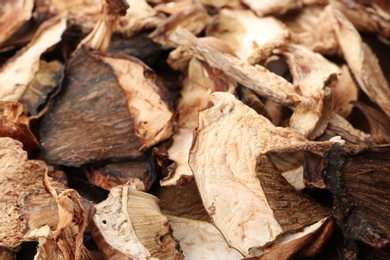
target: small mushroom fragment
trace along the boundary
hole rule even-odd
[[[142,155],[144,150],[169,137],[172,132],[172,121],[173,115],[165,101],[167,94],[165,88],[151,69],[137,59],[129,56],[109,54],[96,51],[89,51],[83,46],[66,65],[65,78],[62,84],[62,92],[52,101],[42,123],[41,132],[41,143],[47,160],[51,163],[78,166],[88,163],[117,158],[135,158]]]
[[[209,0],[200,0],[200,1],[204,6],[208,7],[212,7],[218,9],[224,8],[237,9],[245,9],[245,7],[240,0],[221,0],[217,1]]]
[[[0,137],[10,137],[19,141],[23,143],[24,149],[29,152],[31,152],[35,149],[39,147],[39,143],[34,134],[30,131],[29,124],[29,120],[23,113],[23,106],[19,102],[15,101],[0,101]]]
[[[173,229],[173,234],[180,244],[185,259],[214,259],[235,260],[242,259],[243,255],[233,248],[230,248],[227,244],[224,238],[218,229],[212,224],[208,222],[167,215],[168,219]]]
[[[272,151],[282,152],[302,150],[323,151],[329,147],[332,142],[311,142],[294,130],[289,128],[276,127],[265,118],[246,106],[229,93],[216,92],[210,95],[210,102],[207,108],[199,113],[199,122],[194,142],[189,159],[189,163],[194,175],[204,205],[213,222],[221,232],[230,246],[241,252],[245,257],[252,256],[259,256],[264,253],[263,248],[271,243],[277,243],[279,236],[287,231],[293,233],[328,216],[328,210],[317,204],[296,191],[278,172],[265,154]],[[320,228],[322,224],[318,224],[315,229]]]
[[[188,157],[192,142],[193,132],[197,126],[198,118],[198,112],[204,108],[208,102],[208,95],[216,91],[220,91],[233,93],[235,90],[236,82],[228,77],[220,70],[212,68],[205,61],[200,61],[194,57],[189,61],[187,76],[184,80],[182,89],[180,93],[181,97],[178,102],[177,109],[179,116],[177,124],[177,130],[172,137],[173,141],[172,145],[168,150],[168,157],[176,163],[175,167],[171,167],[173,172],[159,183],[163,186],[170,185],[174,185],[192,178],[192,172],[188,164]]]
[[[329,120],[332,109],[332,100],[330,86],[334,85],[337,81],[337,74],[340,70],[336,65],[325,59],[322,55],[313,52],[305,47],[293,44],[290,44],[282,47],[280,53],[285,57],[290,69],[293,79],[294,85],[298,93],[307,99],[296,107],[290,119],[290,127],[298,131],[309,139],[313,139],[323,133]]]
[[[112,188],[107,199],[91,208],[90,215],[90,225],[91,233],[105,260],[114,258],[139,260],[146,259],[183,259],[183,255],[179,251],[179,245],[172,235],[172,231],[169,223],[167,217],[162,214],[158,205],[158,199],[152,195],[136,190],[134,186],[130,185],[125,185]]]
[[[183,10],[172,15],[164,22],[159,25],[149,36],[153,41],[165,46],[175,47],[177,45],[170,40],[170,35],[174,32],[176,28],[181,27],[185,28],[191,32],[196,35],[202,31],[206,27],[209,17],[206,9],[201,6],[202,5],[194,4],[193,5],[184,9]]]
[[[214,18],[210,25],[207,29],[206,34],[220,39],[227,43],[234,51],[239,58],[252,64],[260,63],[266,59],[271,55],[273,49],[286,43],[289,33],[288,29],[278,20],[276,18],[270,17],[261,18],[256,16],[251,10],[236,10],[222,9]]]
[[[390,185],[390,145],[374,146],[341,146],[335,143],[325,154],[324,170],[322,172],[323,179],[333,198],[333,214],[342,230],[346,240],[350,240],[347,245],[359,241],[369,245],[377,250],[375,254],[377,259],[386,259],[390,257],[390,221],[390,193],[389,189]],[[359,255],[353,250],[358,248],[353,246],[351,248],[346,248],[343,252],[349,255]]]
[[[327,8],[328,12],[332,15],[330,20],[333,25],[341,50],[346,61],[360,87],[369,97],[373,102],[377,103],[384,112],[390,117],[390,87],[383,73],[376,57],[368,45],[363,42],[358,32],[351,23],[340,11],[333,8]]]
[[[0,69],[0,100],[17,100],[21,97],[39,69],[40,57],[46,50],[59,42],[62,34],[66,28],[66,20],[55,17],[43,23],[35,34],[34,37],[30,43],[20,51],[4,65]]]
[[[34,0],[5,0],[1,2],[2,6],[0,12],[0,47],[2,47],[5,42],[14,34],[31,18],[34,5]]]
[[[149,162],[145,159],[141,160],[137,160],[122,162],[116,162],[100,165],[94,165],[82,167],[84,172],[91,183],[106,190],[110,190],[114,187],[120,185],[126,184],[127,182],[131,182],[135,186],[137,190],[144,191],[148,191],[152,185],[156,178],[156,174],[155,170],[153,166],[153,162]]]

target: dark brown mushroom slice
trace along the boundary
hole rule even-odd
[[[93,162],[118,158],[136,158],[143,155],[142,151],[169,137],[172,132],[172,121],[173,115],[165,101],[167,97],[166,90],[152,70],[139,60],[130,56],[107,54],[96,51],[89,51],[83,46],[67,64],[61,93],[53,99],[43,120],[41,130],[41,142],[45,155],[46,160],[52,163],[77,166]]]
[[[137,190],[143,191],[147,191],[150,189],[156,178],[157,173],[152,160],[146,158],[142,158],[138,160],[119,162],[114,162],[101,165],[92,165],[83,167],[83,170],[89,181],[93,184],[106,190],[111,190],[113,187],[131,182],[135,186]]]
[[[324,155],[325,160],[324,164],[325,168],[322,172],[323,179],[333,198],[333,214],[344,235],[346,240],[351,240],[346,244],[354,244],[354,241],[360,241],[378,250],[378,255],[385,253],[389,258],[390,230],[390,191],[390,145],[372,146],[342,146],[338,144],[334,144]],[[346,253],[352,253],[347,248]],[[352,250],[353,255],[358,253]]]

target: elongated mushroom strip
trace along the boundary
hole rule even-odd
[[[239,58],[252,64],[255,64],[265,60],[270,55],[275,47],[278,47],[286,42],[289,35],[289,32],[284,24],[275,18],[271,17],[262,18],[258,17],[250,10],[236,10],[222,9],[214,19],[210,26],[207,29],[207,35],[216,37],[226,42],[235,52]]]
[[[206,45],[202,43],[194,36],[189,32],[181,28],[177,28],[175,32],[171,37],[171,40],[181,45],[190,47],[199,59],[204,60],[212,67],[219,69],[239,83],[253,90],[259,95],[273,99],[278,102],[287,105],[293,105],[301,102],[301,97],[295,93],[295,87],[285,79],[271,72],[265,68],[259,65],[253,66],[240,59],[227,54],[223,54],[215,49],[211,49]]]
[[[43,23],[35,34],[31,42],[4,65],[0,70],[0,100],[18,100],[23,94],[29,84],[39,69],[40,56],[48,49],[60,41],[62,35],[66,28],[66,20],[58,18],[53,18]]]
[[[339,73],[339,68],[334,64],[327,60],[321,55],[310,50],[302,46],[290,44],[281,49],[281,54],[285,56],[291,72],[297,90],[302,96],[307,98],[307,101],[301,103],[294,109],[294,113],[290,119],[290,126],[309,138],[312,139],[322,134],[329,120],[332,109],[331,89],[327,88],[333,85],[337,82],[337,73]]]
[[[326,9],[331,13],[332,17],[331,21],[334,27],[343,55],[355,78],[361,88],[369,97],[374,102],[376,102],[385,113],[390,117],[390,87],[383,73],[376,57],[368,45],[363,42],[357,30],[353,26],[351,22],[338,10],[331,8]]]
[[[179,250],[178,242],[173,238],[171,229],[167,217],[162,214],[158,205],[158,199],[152,195],[138,191],[133,186],[127,185],[112,188],[108,198],[91,209],[90,215],[91,233],[105,259],[132,259],[136,260],[151,259],[159,259],[163,260],[174,259],[184,259]]]
[[[34,0],[5,0],[1,2],[0,15],[0,47],[21,27],[31,18],[34,5]]]
[[[190,154],[189,163],[194,175],[204,205],[215,224],[224,236],[230,246],[237,249],[246,257],[276,239],[279,235],[288,230],[292,231],[314,223],[329,215],[328,211],[297,192],[280,174],[264,154],[273,151],[293,151],[302,150],[323,151],[330,146],[333,142],[315,142],[309,141],[293,129],[276,127],[264,117],[245,105],[230,94],[221,92],[211,93],[209,106],[199,114],[199,123],[194,143]],[[290,201],[285,204],[281,201]],[[299,202],[299,205],[291,206]]]

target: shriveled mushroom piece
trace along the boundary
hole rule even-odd
[[[158,199],[152,195],[138,191],[131,185],[117,186],[111,190],[108,198],[91,209],[90,216],[91,233],[102,254],[105,259],[110,259],[115,258],[140,260],[145,259],[183,259],[182,255],[179,251],[179,246],[177,241],[173,238],[171,228],[167,218],[161,212],[158,205]]]
[[[0,10],[0,47],[2,47],[5,42],[19,29],[31,18],[34,5],[34,0],[3,0],[2,3],[2,7]]]
[[[165,102],[167,94],[165,88],[152,70],[139,60],[129,56],[108,54],[96,51],[89,51],[83,46],[67,64],[64,80],[62,86],[63,90],[52,102],[47,113],[44,118],[41,130],[41,143],[45,153],[45,158],[52,163],[79,166],[90,162],[116,158],[132,158],[142,156],[142,151],[169,137],[172,132],[172,126],[173,114]]]
[[[0,68],[0,100],[18,100],[23,94],[29,84],[39,69],[40,56],[48,49],[59,42],[63,33],[66,28],[66,20],[58,18],[53,18],[43,23],[35,34],[34,37],[30,43],[20,51],[4,65]]]
[[[24,149],[29,152],[33,151],[35,149],[39,147],[39,143],[34,134],[30,131],[29,124],[29,120],[23,113],[23,106],[16,101],[0,101],[0,137],[10,137],[19,141],[23,143]]]
[[[281,54],[285,56],[291,72],[295,86],[302,96],[308,98],[294,109],[294,112],[290,119],[290,127],[295,129],[308,138],[312,139],[322,134],[329,120],[332,109],[332,105],[331,90],[328,88],[337,83],[337,75],[339,68],[334,64],[327,60],[321,55],[299,45],[290,44],[281,48]]]
[[[187,76],[184,80],[181,92],[181,97],[178,102],[177,109],[179,116],[177,124],[177,130],[172,137],[173,141],[172,146],[167,150],[169,159],[175,161],[175,167],[171,167],[173,172],[159,183],[162,185],[175,185],[183,178],[188,180],[192,178],[192,172],[188,165],[188,157],[192,142],[193,132],[197,126],[198,120],[198,112],[204,108],[208,102],[208,95],[216,91],[221,91],[233,93],[237,84],[236,82],[227,76],[220,70],[212,68],[205,61],[199,61],[195,56],[189,61]]]
[[[167,215],[168,219],[173,228],[173,234],[180,243],[185,259],[218,259],[235,260],[242,259],[243,255],[233,248],[230,248],[227,244],[224,238],[217,228],[211,223],[208,222]]]
[[[374,146],[349,146],[343,147],[335,143],[325,154],[324,170],[322,171],[322,175],[327,188],[331,191],[333,199],[333,214],[342,230],[346,240],[350,240],[346,245],[344,252],[345,255],[354,256],[358,255],[357,248],[351,241],[360,241],[376,249],[373,253],[374,259],[388,259],[390,256],[389,252],[390,244],[390,222],[388,221],[390,217],[390,194],[389,190],[390,184],[390,145]],[[359,256],[363,259],[369,259],[370,257],[365,258],[362,254]],[[360,251],[365,251],[362,247]]]
[[[209,19],[208,14],[206,10],[202,5],[194,4],[186,8],[181,11],[176,13],[172,15],[164,22],[159,25],[149,36],[152,40],[164,46],[176,46],[175,43],[170,40],[170,37],[177,27],[181,27],[185,28],[190,31],[195,35],[201,32],[206,26]]]
[[[376,57],[368,45],[363,42],[358,32],[351,23],[340,11],[333,8],[328,8],[327,10],[332,15],[330,20],[333,25],[337,38],[345,60],[347,61],[348,65],[360,87],[369,97],[374,102],[376,102],[385,113],[390,117],[390,87],[383,73]]]
[[[213,36],[224,41],[232,48],[239,58],[252,64],[255,64],[265,60],[271,53],[274,48],[286,43],[289,32],[287,28],[280,21],[273,17],[259,18],[251,10],[236,10],[222,9],[214,18],[206,32],[207,36]]]
[[[205,208],[231,247],[235,248],[245,256],[259,256],[266,245],[273,242],[278,243],[279,236],[287,231],[292,233],[306,226],[313,224],[329,215],[329,211],[302,195],[287,183],[264,154],[273,151],[281,152],[285,151],[308,150],[322,151],[330,146],[333,142],[311,142],[294,130],[289,128],[276,127],[265,118],[246,106],[229,93],[217,92],[210,95],[210,102],[207,108],[199,113],[199,122],[194,143],[189,158],[189,163],[194,175]]]
[[[79,201],[78,194],[73,190],[67,190],[66,185],[54,177],[61,177],[61,174],[53,175],[52,179],[47,176],[47,167],[44,162],[27,160],[27,153],[23,151],[21,142],[8,138],[0,138],[0,175],[1,195],[2,199],[0,203],[2,209],[0,221],[0,246],[14,251],[22,242],[31,241],[38,241],[42,243],[47,240],[51,245],[47,252],[51,259],[92,259],[90,253],[84,248],[82,240],[85,226],[84,211]],[[77,206],[74,206],[73,201],[67,196],[72,196]],[[48,259],[41,255],[38,259]],[[40,244],[38,251],[43,250]],[[57,191],[63,192],[57,196]],[[86,257],[80,258],[81,255]]]

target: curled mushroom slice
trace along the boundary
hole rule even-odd
[[[179,242],[185,259],[216,259],[233,260],[242,259],[243,255],[233,248],[230,248],[227,244],[224,238],[217,228],[213,224],[208,222],[173,216],[167,216],[172,227],[174,236]]]
[[[326,9],[331,13],[331,17],[330,21],[332,22],[336,35],[344,57],[347,63],[360,87],[369,97],[374,102],[376,102],[385,113],[390,117],[390,87],[383,73],[376,57],[368,45],[363,42],[358,32],[351,23],[340,11],[333,8]]]
[[[138,59],[129,56],[108,54],[100,52],[90,52],[83,46],[67,64],[64,81],[62,85],[63,91],[52,101],[44,118],[41,130],[41,141],[45,154],[45,158],[52,163],[79,166],[87,163],[116,158],[133,158],[141,156],[145,150],[159,142],[168,138],[172,134],[173,114],[165,101],[167,96],[166,90],[153,71]]]
[[[35,34],[34,37],[30,43],[20,51],[4,65],[0,68],[0,100],[18,100],[23,94],[29,84],[39,69],[40,56],[49,48],[58,43],[61,39],[61,37],[66,28],[66,20],[58,18],[53,18],[43,23]]]
[[[142,192],[136,190],[133,186],[127,185],[115,187],[111,190],[107,199],[91,208],[90,215],[91,234],[105,259],[110,259],[115,258],[140,260],[145,259],[183,259],[182,255],[179,251],[179,245],[172,235],[172,231],[169,223],[167,217],[162,214],[158,205],[158,199],[152,195]]]
[[[276,127],[265,118],[239,101],[232,94],[217,92],[210,95],[210,102],[207,108],[199,113],[199,123],[189,160],[203,203],[208,213],[231,247],[235,248],[245,256],[258,256],[256,252],[268,244],[276,240],[278,236],[287,231],[292,232],[321,220],[329,214],[328,210],[317,204],[296,191],[278,172],[265,154],[272,151],[282,152],[287,151],[308,150],[325,151],[333,142],[311,142],[293,129]]]
[[[271,72],[265,68],[259,65],[253,66],[240,59],[227,54],[223,54],[215,49],[211,49],[205,44],[201,42],[189,32],[182,28],[177,28],[175,32],[171,37],[172,41],[192,49],[198,59],[205,60],[209,65],[222,71],[227,75],[239,83],[251,89],[261,96],[270,98],[282,104],[290,106],[301,102],[301,97],[295,93],[295,87],[285,79]]]
[[[235,52],[239,58],[252,64],[259,63],[267,58],[275,47],[278,47],[286,42],[289,35],[289,32],[285,26],[280,21],[273,17],[259,18],[251,10],[235,10],[223,9],[215,16],[213,21],[206,31],[207,35],[216,37],[227,43]]]
[[[334,85],[337,81],[337,74],[340,72],[338,66],[332,63],[319,54],[299,45],[290,44],[281,48],[281,54],[286,57],[286,60],[290,68],[290,71],[293,77],[293,82],[296,87],[296,92],[307,99],[298,105],[294,110],[294,112],[290,119],[290,126],[309,138],[312,139],[322,134],[326,127],[332,110],[332,104],[331,91],[328,87]]]
[[[2,47],[5,42],[19,29],[31,18],[34,5],[34,0],[5,0],[1,2],[2,6],[0,10],[0,47]]]

